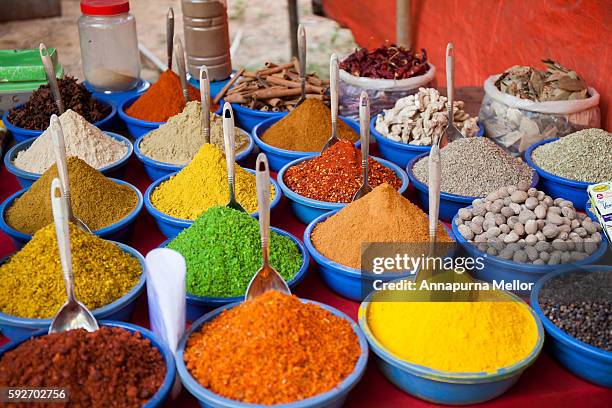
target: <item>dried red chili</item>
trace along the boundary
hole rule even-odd
[[[275,291],[270,291],[252,300],[225,311],[197,331],[189,338],[184,355],[186,365],[191,374],[200,384],[218,395],[238,401],[268,405],[295,402],[328,391],[336,386],[352,373],[361,351],[358,339],[349,322],[312,303],[302,303],[296,296],[288,296]]]
[[[287,169],[283,179],[284,183],[293,191],[305,197],[321,201],[346,203],[351,202],[354,195],[361,185],[362,181],[361,152],[350,142],[341,140],[326,150],[319,156]],[[373,188],[383,183],[388,183],[397,190],[401,185],[401,181],[393,171],[370,158],[368,181]]]
[[[355,76],[383,79],[405,79],[425,74],[429,69],[427,61],[427,54],[425,49],[421,49],[420,55],[409,49],[393,44],[384,44],[384,45],[371,51],[366,48],[362,48],[357,50],[348,56],[345,60],[340,63],[340,68],[350,73]]]

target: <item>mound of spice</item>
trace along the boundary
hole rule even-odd
[[[484,197],[490,192],[509,185],[516,185],[523,181],[532,184],[533,170],[525,163],[519,159],[511,156],[489,139],[482,137],[462,138],[446,145],[441,151],[441,191],[452,194],[473,197]],[[428,184],[428,157],[424,157],[414,165],[413,170],[415,177],[424,184]]]
[[[419,208],[404,197],[388,184],[382,184],[364,197],[346,206],[337,213],[315,227],[312,233],[311,238],[314,247],[325,257],[343,265],[358,269],[361,269],[361,257],[362,243],[400,242],[407,243],[420,243],[429,242],[428,221],[427,215]],[[438,242],[451,242],[450,238],[441,225],[437,232]]]
[[[543,144],[532,151],[531,158],[536,165],[548,172],[568,179],[592,183],[604,182],[612,180],[612,134],[602,129],[591,128],[579,131],[563,137],[555,141]]]
[[[359,341],[349,322],[313,303],[306,303],[294,296],[285,295],[275,291],[271,291],[223,312],[192,334],[187,343],[184,355],[186,366],[194,378],[204,387],[221,396],[241,402],[270,405],[295,402],[333,389],[352,373],[361,353]]]
[[[418,54],[409,49],[393,44],[383,44],[382,46],[371,51],[366,48],[362,48],[357,50],[344,59],[340,64],[340,68],[354,76],[381,79],[394,79],[399,80],[421,75],[427,72],[430,68],[427,62],[427,54],[425,49],[421,49],[421,54]]]
[[[181,233],[166,246],[184,255],[187,267],[187,292],[197,296],[212,297],[224,297],[243,296],[252,277],[262,265],[261,244],[258,221],[247,214],[233,209],[218,206],[211,208],[204,213],[188,228]],[[278,234],[272,231],[270,235],[270,263],[286,281],[290,281],[301,267],[303,260],[297,246],[289,237]]]
[[[346,140],[341,140],[324,151],[321,155],[300,163],[287,169],[283,179],[284,183],[293,191],[305,197],[317,200],[331,202],[348,203],[352,201],[354,195],[360,187],[362,182],[361,153],[352,143]],[[373,159],[369,157],[369,168],[368,181],[371,186],[375,187],[386,182],[396,189],[401,188],[402,182],[393,170],[384,166]]]
[[[212,144],[204,144],[191,162],[179,172],[168,180],[160,184],[151,194],[151,201],[154,207],[164,213],[177,218],[189,220],[194,220],[210,207],[228,204],[229,197],[226,162],[224,154]],[[248,172],[236,164],[235,169],[236,199],[249,214],[257,211],[256,183],[254,174]],[[271,186],[271,197],[275,195],[273,186]]]
[[[0,311],[5,314],[27,318],[51,318],[66,301],[66,296],[54,225],[50,224],[34,234],[32,240],[0,267]],[[107,305],[128,293],[137,283],[142,272],[141,264],[136,258],[124,252],[112,242],[103,240],[70,224],[70,237],[72,248],[73,268],[76,297],[91,310]]]
[[[578,270],[553,277],[545,283],[539,293],[538,300],[544,314],[551,322],[571,336],[581,341],[606,351],[612,352],[612,304],[612,270],[602,270],[589,272]]]
[[[124,158],[128,150],[128,146],[124,143],[107,135],[96,127],[92,125],[76,112],[68,109],[59,118],[64,136],[67,156],[77,156],[94,168],[99,169],[110,165]],[[34,173],[41,174],[51,167],[55,163],[55,159],[51,131],[48,127],[26,150],[18,152],[13,164],[20,169]]]
[[[299,106],[293,110],[286,116],[274,124],[263,134],[262,139],[264,142],[275,147],[287,150],[307,152],[320,152],[331,135],[331,113],[329,108],[321,101],[313,99],[308,99]],[[337,126],[337,134],[340,139],[344,139],[354,142],[360,137],[352,128],[343,121],[339,120]]]
[[[161,74],[156,82],[129,107],[125,110],[128,116],[145,121],[156,122],[165,122],[171,117],[180,113],[186,107],[179,76],[171,70],[166,70]],[[201,99],[200,92],[192,86],[188,85],[189,101],[198,101]]]
[[[172,117],[164,124],[144,137],[140,143],[139,148],[144,155],[160,162],[178,165],[185,165],[191,161],[204,143],[204,137],[202,131],[202,114],[201,103],[196,101],[190,101],[181,113]],[[216,146],[219,150],[224,151],[224,140],[222,122],[222,118],[211,113],[210,130],[210,143]],[[248,147],[249,139],[246,133],[236,129],[235,136],[235,155],[239,154]]]
[[[72,406],[88,407],[116,406],[137,408],[143,406],[158,390],[163,382],[166,372],[165,362],[158,349],[138,332],[133,333],[121,328],[115,328],[102,326],[99,330],[91,333],[82,329],[45,335],[27,340],[14,349],[4,354],[0,362],[0,387],[38,387],[67,389],[67,396]]]
[[[79,218],[93,231],[101,229],[117,222],[129,215],[136,207],[138,200],[136,192],[128,186],[116,183],[109,179],[80,159],[75,157],[69,157],[67,161],[68,172],[71,190],[71,203],[74,214]],[[21,196],[15,200],[6,212],[6,222],[12,227],[21,232],[32,235],[40,229],[53,222],[53,218],[49,193],[53,179],[58,177],[57,168],[54,164]]]
[[[526,358],[537,347],[538,335],[538,326],[527,305],[520,301],[512,301],[508,297],[508,301],[442,302],[372,301],[366,311],[368,324],[375,338],[390,352],[402,360],[437,370],[452,372],[495,372],[502,368],[508,367]]]
[[[50,91],[48,83],[40,86],[23,106],[9,110],[8,120],[12,124],[22,128],[34,130],[45,130],[49,125],[50,118],[52,114],[59,114],[53,98]],[[58,80],[58,84],[63,104],[65,110],[73,110],[85,119],[85,121],[92,123],[102,120],[109,115],[111,111],[111,107],[93,98],[91,94],[83,84],[78,84],[76,78],[70,77],[65,77]]]
[[[484,198],[474,200],[471,208],[463,208],[459,210],[456,222],[459,232],[467,241],[472,242],[482,251],[489,255],[516,262],[538,265],[553,265],[581,261],[596,251],[602,240],[601,227],[584,213],[577,213],[571,201],[560,198],[555,199],[534,188],[530,188],[528,183],[524,181],[515,186],[503,187],[489,194]]]

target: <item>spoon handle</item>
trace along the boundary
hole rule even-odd
[[[225,102],[223,110],[223,124],[224,144],[226,161],[229,187],[230,202],[235,200],[235,177],[234,148],[235,132],[233,115],[233,111],[230,103]]]
[[[57,170],[62,190],[62,196],[66,199],[67,207],[67,218],[72,221],[74,217],[71,206],[71,198],[69,177],[66,154],[65,141],[63,131],[58,117],[54,113],[51,117],[50,122],[52,141],[56,163]]]
[[[74,283],[72,265],[70,235],[69,231],[67,203],[65,197],[62,195],[60,179],[55,178],[52,182],[50,194],[51,198],[52,210],[54,221],[62,269],[67,296],[69,302],[76,301],[74,290]]]
[[[186,70],[185,57],[182,42],[177,34],[174,39],[175,51],[174,53],[177,64],[178,72],[185,102],[186,105],[189,100],[188,87],[186,74]]]
[[[440,199],[441,173],[441,164],[440,149],[438,145],[433,144],[430,151],[428,161],[429,210],[429,227],[430,243],[434,243],[436,239],[436,235],[438,223]]]
[[[58,84],[54,67],[46,45],[44,43],[40,43],[39,47],[39,51],[42,62],[44,67],[47,80],[59,114],[60,115],[64,113],[64,108]]]
[[[166,18],[166,32],[167,54],[167,69],[170,70],[172,69],[173,43],[174,33],[174,14],[173,9],[171,6],[168,10]]]
[[[454,126],[454,119],[453,109],[454,101],[454,48],[452,43],[448,43],[446,51],[446,65],[447,87],[447,104],[448,122],[448,126]]]
[[[306,74],[306,51],[307,47],[306,42],[306,35],[304,25],[300,24],[297,31],[298,48],[300,72],[301,94],[303,98],[305,96]]]
[[[256,179],[258,206],[258,211],[260,227],[260,232],[262,248],[263,263],[264,267],[269,264],[269,238],[270,216],[270,207],[269,170],[267,158],[264,153],[260,153],[257,158],[255,167],[256,171]]]
[[[362,157],[362,169],[363,185],[368,185],[368,167],[369,147],[370,131],[369,127],[370,111],[369,99],[366,91],[361,91],[359,108],[360,130],[361,149]]]
[[[205,64],[200,67],[199,77],[201,98],[202,126],[202,130],[204,139],[204,143],[210,143],[210,89],[209,74],[208,69]]]
[[[337,57],[335,53],[332,53],[330,60],[330,99],[332,135],[332,138],[336,138],[337,136],[338,107],[338,101],[339,85],[338,81],[339,73],[338,61]]]

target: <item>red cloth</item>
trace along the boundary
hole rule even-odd
[[[608,408],[612,403],[612,391],[583,381],[566,370],[544,352],[532,367],[526,371],[516,386],[499,398],[481,406],[507,407],[524,406],[578,407],[587,404],[591,407]],[[345,406],[352,407],[394,407],[409,406],[424,407],[433,405],[406,394],[391,384],[379,371],[371,360],[364,377],[351,393]],[[298,296],[319,301],[337,308],[356,320],[359,303],[341,297],[330,291],[317,275],[315,266],[312,265],[305,279],[296,291]],[[145,255],[149,251],[163,242],[165,238],[159,231],[152,217],[143,209],[137,220],[135,231],[130,245]],[[285,197],[271,216],[272,224],[289,232],[301,239],[305,228],[292,214]],[[139,188],[143,193],[150,182],[140,164],[133,158],[129,164],[126,180]],[[3,168],[0,178],[0,199],[3,200],[20,188],[16,179]],[[143,295],[131,322],[148,328],[146,296]],[[198,407],[196,400],[184,389],[178,401],[166,403],[166,407]],[[0,257],[11,254],[15,249],[9,237],[5,233],[0,233]]]

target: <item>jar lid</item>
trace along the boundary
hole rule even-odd
[[[81,0],[80,3],[81,12],[88,15],[115,15],[124,13],[128,12],[130,8],[128,0]]]

